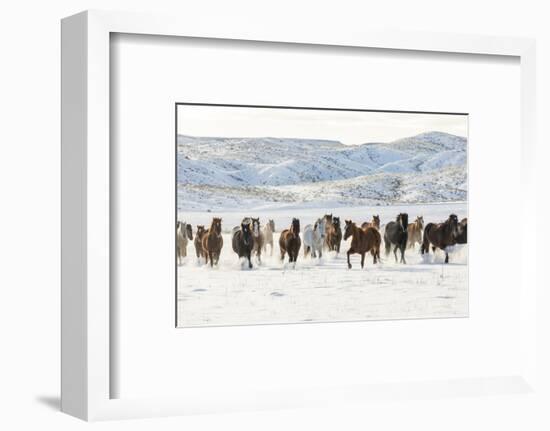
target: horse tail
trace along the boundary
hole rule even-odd
[[[429,252],[429,246],[430,244],[428,236],[430,231],[433,226],[433,223],[428,223],[425,228],[424,231],[423,240],[422,238],[421,254],[428,254]]]
[[[384,237],[385,253],[386,258],[388,256],[389,256],[391,249],[391,243],[386,234]]]

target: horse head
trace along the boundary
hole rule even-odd
[[[187,236],[190,240],[194,240],[193,239],[192,225],[190,224],[185,224],[186,228],[186,232]]]
[[[340,218],[338,217],[333,217],[332,222],[333,227],[336,229],[340,227]]]
[[[458,228],[458,218],[455,214],[451,214],[446,222],[450,227],[452,237],[454,238],[459,235]]]
[[[293,218],[291,227],[291,231],[296,235],[298,235],[300,231],[300,224],[299,219],[295,218]]]
[[[249,246],[253,240],[251,231],[250,226],[250,224],[246,223],[241,223],[242,238],[245,245]]]
[[[222,228],[221,224],[222,220],[221,218],[214,217],[212,221],[210,232],[214,232],[218,235],[221,235]]]
[[[205,230],[204,225],[197,225],[196,235],[200,240],[204,234]]]
[[[408,226],[408,214],[406,213],[400,213],[397,217],[396,221],[401,227],[403,231],[406,231]]]
[[[259,218],[252,218],[251,220],[252,232],[256,237],[260,235],[260,223]]]
[[[378,229],[380,229],[380,219],[379,215],[373,215],[372,224]]]
[[[354,224],[351,220],[345,220],[345,224],[344,233],[343,239],[346,240],[351,236],[353,232],[353,228]]]
[[[420,229],[423,229],[424,225],[424,221],[423,216],[418,216],[415,221],[415,222]]]
[[[269,219],[269,222],[268,223],[270,227],[272,232],[276,231],[275,230],[275,224],[273,219]]]
[[[325,222],[324,218],[319,218],[315,223],[314,227],[314,231],[318,232],[319,233],[321,238],[324,238],[325,236],[326,231],[325,226]]]

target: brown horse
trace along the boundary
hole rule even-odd
[[[218,265],[221,250],[223,246],[223,238],[221,232],[222,229],[221,224],[222,219],[214,217],[211,224],[210,228],[204,233],[202,240],[202,246],[204,254],[206,259],[206,264],[210,260],[211,268],[214,264]]]
[[[338,253],[340,252],[340,248],[342,237],[342,232],[340,224],[340,217],[333,217],[332,222],[328,228],[327,236],[326,243],[327,241],[329,251],[335,251]]]
[[[458,234],[458,219],[455,214],[451,214],[445,222],[437,224],[429,223],[425,226],[423,241],[421,249],[421,254],[428,254],[430,245],[431,243],[433,253],[437,247],[438,248],[444,251],[446,256],[445,263],[448,263],[449,259],[448,252],[446,251],[446,247],[456,244],[456,238]]]
[[[332,226],[333,218],[332,212],[331,214],[325,214],[323,217],[325,224],[324,247],[328,249],[330,249],[328,241],[328,233]]]
[[[202,245],[202,239],[205,233],[205,230],[204,225],[197,225],[196,238],[195,236],[194,243],[197,258],[199,258],[205,256],[205,254]]]
[[[293,218],[290,228],[282,231],[280,235],[279,242],[280,249],[281,253],[281,260],[284,261],[285,253],[288,253],[290,263],[296,263],[301,245],[301,240],[299,235],[300,231],[300,224],[299,219]]]
[[[422,247],[422,231],[424,227],[424,223],[423,216],[418,216],[413,223],[408,224],[408,229],[407,227],[408,233],[408,248],[414,248],[417,242]]]
[[[370,252],[373,257],[373,262],[375,265],[380,258],[380,253],[381,237],[379,231],[373,227],[367,227],[364,229],[359,228],[350,220],[346,220],[345,223],[344,236],[344,240],[346,240],[351,236],[352,238],[351,245],[347,253],[348,268],[351,269],[350,256],[352,254],[361,254],[361,268],[364,268],[365,253]]]
[[[380,219],[379,215],[373,215],[372,221],[370,222],[364,222],[361,226],[362,229],[366,229],[368,227],[373,227],[377,229],[378,230],[380,230]]]

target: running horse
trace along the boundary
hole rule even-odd
[[[396,221],[392,221],[387,224],[385,228],[384,239],[386,256],[390,255],[389,254],[393,244],[394,248],[393,252],[397,263],[398,260],[397,255],[397,250],[400,250],[401,257],[400,262],[406,265],[405,255],[405,251],[408,239],[408,214],[404,213],[401,213],[396,217]]]
[[[445,252],[445,263],[449,263],[449,258],[447,248],[449,246],[455,245],[457,243],[456,239],[458,235],[458,219],[455,214],[451,214],[445,222],[437,224],[431,223],[427,224],[424,230],[424,236],[421,251],[422,255],[429,253],[430,244],[432,246],[432,250],[435,254],[436,247]]]
[[[424,226],[424,221],[423,216],[418,216],[413,223],[408,224],[408,229],[407,227],[408,235],[408,248],[414,248],[417,242],[422,247],[422,233]]]
[[[210,261],[210,266],[217,265],[219,261],[219,259],[223,245],[222,228],[221,223],[223,219],[215,217],[212,220],[210,228],[204,233],[202,240],[202,246],[206,262]]]
[[[300,223],[299,219],[293,218],[291,225],[288,229],[285,229],[281,232],[279,240],[279,244],[281,255],[281,260],[284,261],[285,253],[287,253],[289,257],[289,262],[295,265],[297,260],[299,251],[301,246],[301,240],[299,235],[300,231]]]
[[[351,269],[352,267],[350,260],[350,254],[361,254],[361,268],[364,268],[365,253],[370,252],[373,257],[373,263],[376,264],[380,258],[380,253],[381,237],[379,231],[373,227],[367,227],[364,229],[357,227],[355,223],[350,220],[345,220],[344,239],[347,240],[351,235],[352,239],[349,250],[347,252],[347,258],[348,268]]]

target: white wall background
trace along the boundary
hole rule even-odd
[[[0,13],[0,285],[0,427],[4,429],[20,429],[40,426],[59,430],[84,428],[85,424],[58,412],[59,384],[59,286],[60,178],[59,174],[60,86],[60,18],[89,8],[166,12],[174,14],[196,13],[199,19],[208,20],[209,14],[226,15],[238,25],[245,25],[248,19],[278,21],[283,29],[288,21],[306,24],[310,19],[331,28],[346,27],[367,27],[536,37],[538,42],[538,92],[540,215],[547,212],[550,195],[542,185],[550,184],[548,171],[550,134],[547,124],[550,118],[550,29],[546,2],[531,0],[505,2],[472,0],[453,1],[429,0],[395,0],[390,2],[365,0],[329,2],[299,0],[262,2],[242,0],[224,1],[110,0],[58,0],[54,2],[22,0],[3,4]],[[543,405],[531,402],[530,398],[509,396],[481,399],[461,399],[432,402],[416,402],[405,405],[396,403],[328,409],[316,409],[262,413],[250,413],[99,424],[100,429],[247,429],[390,429],[496,429],[525,430],[548,429],[550,420]],[[549,347],[541,344],[540,360],[550,363]],[[549,236],[547,227],[540,223],[538,231],[547,241]],[[540,268],[544,268],[543,254],[549,254],[539,245]],[[538,277],[550,278],[541,271]]]

